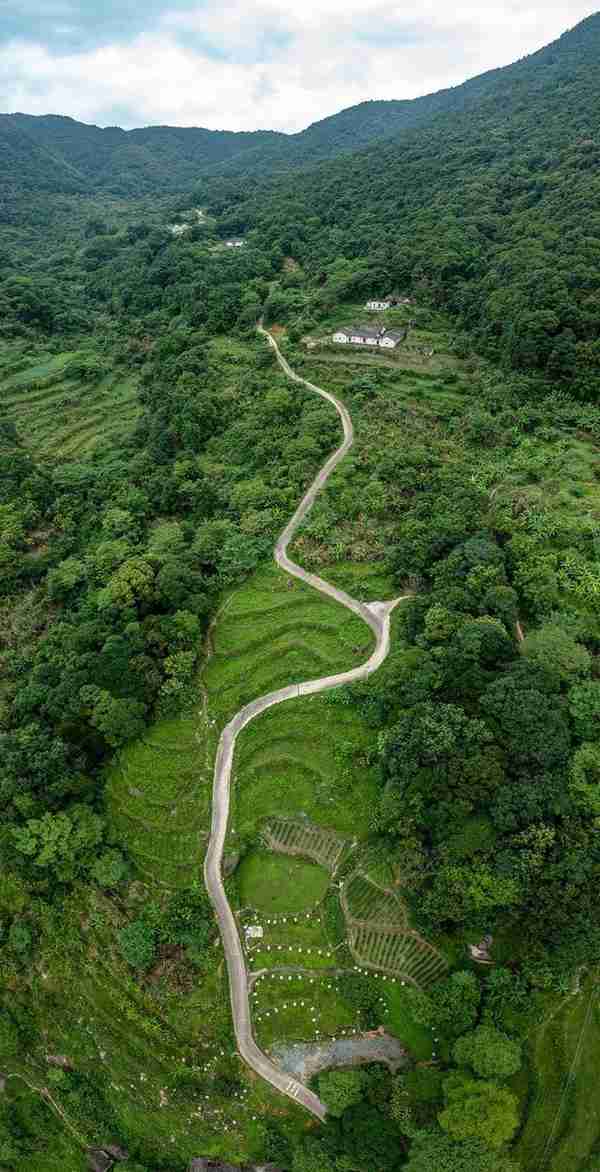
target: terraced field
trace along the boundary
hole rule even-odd
[[[198,878],[207,834],[210,794],[210,757],[205,729],[196,715],[159,721],[143,740],[128,746],[120,755],[110,773],[106,789],[106,801],[114,831],[127,848],[139,873],[149,884],[172,888],[188,887]]]
[[[422,987],[443,976],[447,968],[447,963],[442,955],[415,932],[384,929],[378,926],[371,927],[366,923],[350,929],[349,940],[352,955],[360,965],[395,975]]]
[[[348,920],[355,924],[369,923],[373,926],[399,928],[405,928],[407,921],[406,909],[396,893],[384,890],[376,886],[360,872],[355,872],[345,881],[341,895],[342,905]]]
[[[408,957],[409,932],[403,902],[396,892],[400,878],[388,860],[369,848],[370,814],[378,787],[374,731],[334,694],[299,698],[267,711],[241,733],[237,747],[227,848],[232,861],[241,851],[243,858],[231,881],[232,900],[237,887],[243,927],[261,925],[262,937],[247,939],[248,966],[254,977],[252,1003],[257,1040],[265,1049],[288,1040],[309,1041],[361,1031],[358,1010],[344,998],[344,973],[367,982],[381,1010],[380,1022],[428,1057],[428,1038],[412,1020],[404,985],[419,968],[430,978],[419,943],[416,963]],[[107,783],[107,805],[114,830],[128,848],[148,898],[160,898],[167,889],[188,886],[199,878],[208,829],[213,754],[221,727],[241,704],[294,678],[300,681],[365,659],[369,634],[360,622],[298,583],[290,587],[285,574],[267,565],[226,599],[208,641],[214,649],[201,672],[197,711],[186,717],[158,722],[143,740],[125,749],[112,770]],[[228,1013],[220,948],[212,987],[205,982],[171,1011],[169,1021],[188,1045],[195,1031]],[[360,566],[348,564],[335,567],[346,585],[362,580],[366,597],[382,584],[376,573],[362,574]],[[391,925],[394,948],[403,947],[404,967],[390,959],[383,942]],[[346,922],[335,875],[342,874],[351,918]],[[100,1016],[102,976],[94,975],[95,998]],[[371,933],[362,963],[362,929]],[[129,1061],[135,1062],[138,1043],[133,1039]],[[382,962],[382,968],[374,967],[375,951]]]
[[[424,987],[443,976],[448,967],[447,958],[410,927],[407,910],[397,886],[383,886],[387,862],[381,862],[367,850],[355,869],[344,880],[340,893],[340,900],[346,922],[348,943],[353,958],[360,966],[380,971]],[[375,874],[368,873],[369,864]]]
[[[68,351],[57,355],[46,354],[17,360],[11,350],[0,351],[0,408],[7,417],[13,420],[24,442],[42,456],[68,458],[80,457],[109,442],[122,438],[133,426],[139,413],[135,379],[110,370],[97,379],[69,373],[69,368],[81,355]]]
[[[309,858],[334,873],[347,845],[347,840],[330,830],[313,824],[307,820],[299,820],[280,818],[268,819],[263,827],[262,834],[267,844],[272,850],[291,855]]]
[[[213,653],[203,677],[210,699],[211,713],[222,723],[251,699],[285,685],[356,666],[368,656],[372,647],[370,632],[359,619],[302,583],[287,579],[274,565],[257,571],[248,584],[232,595],[220,614],[213,637]]]

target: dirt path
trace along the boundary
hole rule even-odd
[[[296,374],[281,353],[274,338],[259,323],[258,330],[267,340],[286,376],[332,403],[341,420],[344,438],[342,443],[321,469],[276,543],[274,554],[276,563],[290,575],[303,581],[356,614],[370,627],[375,639],[375,648],[367,661],[360,667],[297,685],[290,685],[255,700],[242,708],[224,728],[218,746],[214,770],[211,830],[204,866],[205,884],[216,914],[222,939],[228,973],[233,1023],[239,1054],[253,1070],[278,1090],[322,1120],[326,1114],[326,1107],[311,1090],[275,1065],[259,1048],[253,1036],[249,998],[249,981],[243,949],[236,920],[225,894],[222,876],[222,864],[229,813],[231,777],[235,744],[238,735],[247,724],[272,706],[297,697],[316,693],[366,678],[382,664],[389,652],[391,612],[400,600],[364,604],[294,563],[287,555],[287,547],[330,475],[352,447],[354,436],[351,418],[344,404],[333,395]]]

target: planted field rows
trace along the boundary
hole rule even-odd
[[[344,883],[341,893],[342,906],[347,919],[355,925],[368,922],[372,926],[379,926],[391,929],[405,930],[407,926],[406,910],[401,900],[394,892],[381,889],[371,882],[360,872],[355,872]]]
[[[195,717],[164,720],[155,725],[148,737],[127,747],[111,770],[106,790],[106,800],[112,825],[132,857],[141,876],[161,887],[188,887],[199,874],[207,835],[210,793],[210,779],[201,726]]]
[[[65,376],[74,353],[46,356],[44,361],[31,359],[31,366],[12,374],[10,364],[0,367],[0,410],[13,421],[24,443],[43,456],[72,458],[80,456],[102,444],[117,441],[130,432],[140,414],[135,380],[112,371],[95,380]]]
[[[286,975],[271,973],[260,978],[256,983],[252,996],[253,1018],[259,1043],[266,1048],[284,1039],[288,1041],[317,1040],[322,1037],[343,1035],[357,1032],[356,1012],[340,997],[334,978],[330,973]]]
[[[254,973],[264,969],[285,968],[327,969],[336,966],[336,954],[328,939],[319,908],[313,908],[309,912],[285,917],[263,918],[261,924],[264,933],[262,939],[249,943],[248,949],[249,963]]]
[[[438,951],[415,932],[411,930],[404,931],[400,929],[392,930],[366,925],[350,926],[348,938],[351,952],[358,964],[368,968],[380,970],[423,987],[443,976],[448,966],[446,960]]]
[[[400,977],[422,986],[440,978],[448,967],[445,957],[410,927],[406,907],[397,891],[379,886],[363,873],[362,863],[368,862],[369,856],[365,855],[360,868],[347,877],[341,888],[340,900],[346,922],[350,951],[358,964]],[[373,859],[378,873],[385,873],[385,860]]]
[[[267,821],[263,828],[263,837],[270,848],[281,853],[306,857],[325,867],[333,874],[337,867],[348,841],[334,832],[308,822],[279,818],[274,818]]]

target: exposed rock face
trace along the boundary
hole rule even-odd
[[[200,1157],[192,1160],[189,1166],[188,1172],[281,1172],[274,1165],[268,1164],[257,1166],[234,1166],[230,1164],[212,1160],[210,1157]]]
[[[114,1160],[121,1161],[127,1161],[129,1158],[129,1152],[125,1149],[116,1144],[106,1145],[105,1151],[112,1156]]]
[[[87,1160],[90,1172],[110,1172],[115,1160],[107,1153],[101,1149],[91,1148],[87,1150]]]
[[[493,960],[490,954],[490,950],[493,944],[493,935],[486,935],[478,945],[469,945],[469,952],[471,956],[477,963],[491,965],[493,964]]]
[[[114,1166],[116,1161],[123,1161],[128,1159],[129,1153],[118,1145],[107,1145],[106,1148],[88,1148],[86,1154],[90,1172],[109,1172]]]
[[[215,1162],[207,1158],[200,1157],[191,1161],[189,1172],[241,1172],[240,1168],[232,1165]]]

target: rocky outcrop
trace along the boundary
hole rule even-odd
[[[214,1160],[210,1157],[199,1157],[192,1160],[189,1166],[188,1172],[281,1172],[274,1165],[270,1164],[247,1166],[240,1167]]]
[[[109,1172],[114,1164],[114,1159],[108,1153],[101,1149],[89,1148],[86,1153],[88,1166],[91,1172]]]
[[[117,1162],[129,1159],[129,1153],[123,1148],[115,1144],[108,1145],[104,1148],[98,1148],[94,1147],[88,1148],[86,1153],[88,1165],[90,1172],[109,1172]]]

